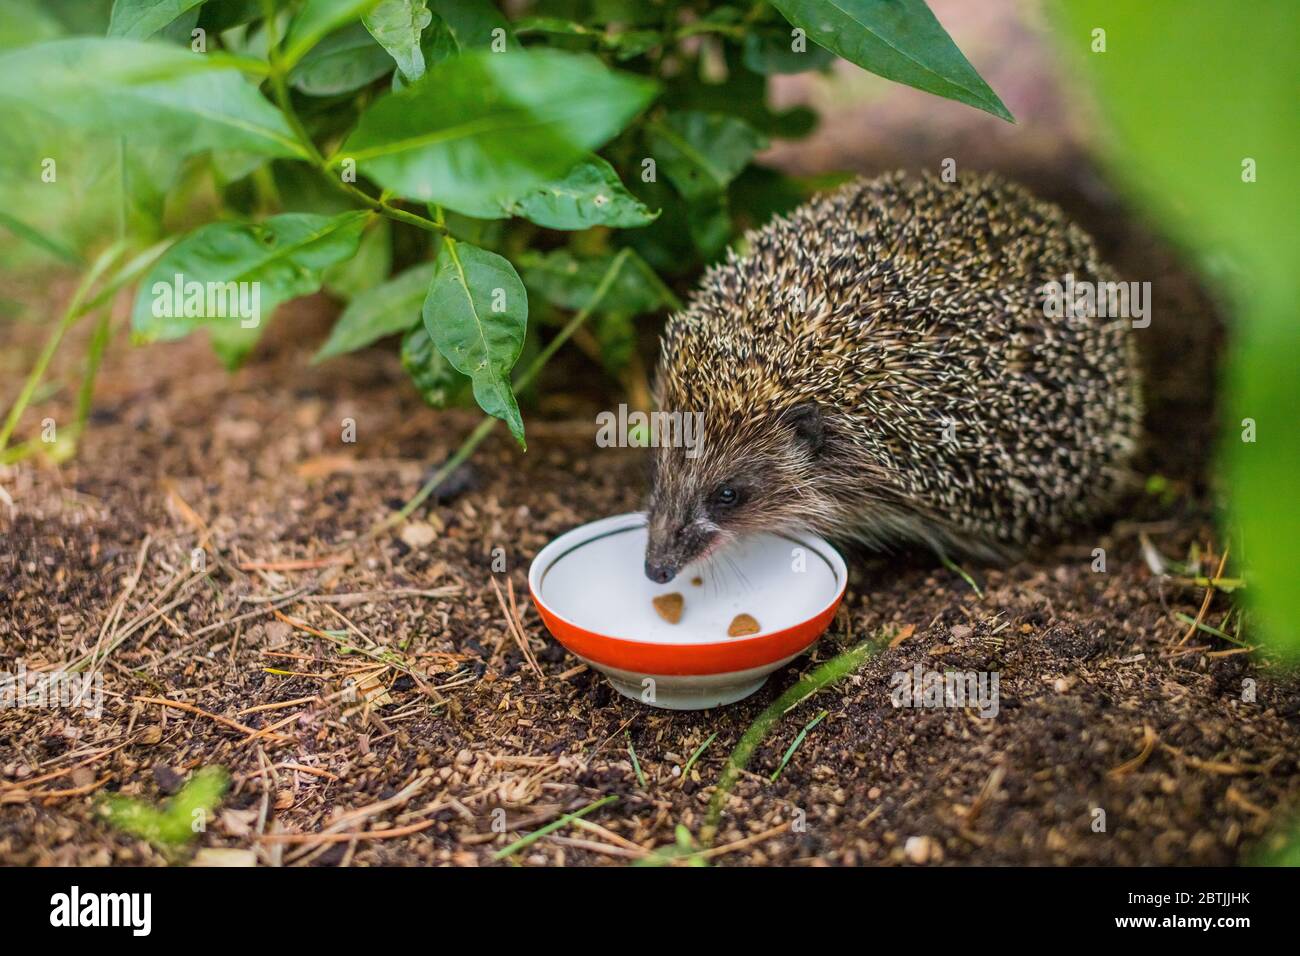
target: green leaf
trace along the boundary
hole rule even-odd
[[[199,327],[208,328],[216,351],[228,368],[237,366],[257,342],[268,319],[280,303],[319,290],[323,269],[354,254],[370,212],[356,211],[331,217],[293,212],[274,217],[263,223],[220,222],[202,227],[177,243],[159,260],[139,287],[132,314],[132,325],[137,337],[145,341],[170,340],[184,337]]]
[[[412,267],[382,284],[359,294],[351,301],[335,324],[327,341],[311,360],[315,363],[360,349],[381,338],[408,330],[420,322],[422,307],[434,274],[434,263],[430,262]]]
[[[6,228],[15,235],[51,253],[71,265],[82,265],[82,259],[77,253],[63,242],[35,227],[28,224],[0,209],[0,225]]]
[[[744,121],[722,114],[693,111],[670,112],[663,121],[651,126],[651,147],[659,167],[685,199],[692,201],[719,195],[745,167],[756,153],[767,146],[767,140]]]
[[[453,237],[477,246],[495,251],[499,251],[506,233],[506,223],[504,219],[486,219],[467,216],[447,209],[444,213],[445,225]]]
[[[621,62],[640,56],[663,43],[663,35],[657,31],[649,30],[636,30],[613,35],[606,39],[606,46],[613,51],[617,60]]]
[[[460,51],[490,48],[496,51],[503,39],[507,49],[519,49],[519,43],[505,18],[490,0],[429,0],[429,6],[447,25]],[[494,41],[498,42],[498,47],[493,47]]]
[[[600,157],[593,154],[578,163],[561,179],[544,185],[505,206],[510,215],[523,217],[543,227],[562,230],[580,230],[600,225],[616,228],[635,228],[652,222],[658,215],[628,191],[611,165]]]
[[[118,39],[72,38],[21,48],[0,56],[0,110],[11,124],[18,117],[49,125],[60,125],[128,138],[133,144],[161,145],[180,155],[211,148],[238,150],[264,155],[305,157],[283,117],[226,59],[214,54],[202,55],[165,45]]]
[[[701,263],[689,234],[688,206],[664,176],[653,182],[636,182],[635,187],[637,193],[647,204],[660,210],[660,217],[644,228],[626,233],[626,241],[649,266],[661,275],[682,276],[697,271]]]
[[[433,15],[428,9],[426,0],[383,0],[362,18],[365,27],[393,58],[404,77],[409,81],[419,79],[425,71],[425,62],[421,46],[422,33],[433,19]]]
[[[824,68],[835,60],[835,55],[820,45],[804,42],[796,49],[796,39],[788,34],[779,32],[751,32],[745,38],[743,61],[745,66],[759,75],[792,74]]]
[[[234,27],[249,23],[263,16],[263,8],[261,0],[216,0],[204,4],[200,12],[199,26],[207,31],[209,35],[219,34]]]
[[[636,351],[637,346],[636,329],[632,316],[622,312],[602,311],[595,319],[593,330],[594,336],[599,346],[602,363],[607,370],[616,375],[625,368]]]
[[[705,261],[711,261],[722,253],[733,232],[731,218],[729,197],[725,194],[718,194],[700,200],[691,204],[687,210],[688,230],[694,244]]]
[[[359,24],[354,24],[327,37],[307,54],[290,73],[289,82],[295,88],[306,94],[316,96],[333,96],[357,90],[390,72],[394,65],[388,53]]]
[[[609,71],[593,57],[546,50],[464,54],[441,63],[415,83],[372,104],[332,161],[337,164],[351,157],[370,179],[406,198],[434,202],[469,215],[487,217],[488,211],[567,171],[583,155],[617,134],[652,97],[653,87],[645,81]]]
[[[437,349],[423,323],[418,323],[410,328],[404,336],[401,345],[401,362],[424,401],[432,407],[443,408],[457,399],[470,383],[469,379],[453,368],[447,360]]]
[[[959,50],[923,0],[772,0],[772,5],[820,45],[864,69],[891,80],[967,104],[1014,123],[1012,115]]]
[[[328,268],[323,274],[323,284],[327,291],[346,300],[351,300],[361,294],[381,285],[389,276],[392,268],[392,233],[390,220],[377,216],[364,232],[357,252],[354,256]]]
[[[522,351],[529,307],[524,286],[510,262],[496,254],[445,237],[423,308],[424,324],[439,352],[458,370],[471,378],[476,401],[485,412],[506,422],[521,447],[525,447],[523,424],[508,374]]]
[[[526,288],[556,307],[568,310],[581,309],[588,304],[615,257],[615,252],[580,259],[566,248],[546,253],[528,252],[518,257]],[[633,315],[655,311],[672,303],[672,295],[649,267],[633,253],[628,265],[635,263],[639,268],[622,267],[601,302],[601,309]]]
[[[532,16],[516,20],[512,25],[516,34],[543,34],[585,39],[589,44],[598,43],[607,50],[612,51],[618,61],[627,60],[646,52],[663,42],[663,34],[654,30],[631,30],[615,33],[611,33],[573,21],[551,16]]]
[[[199,5],[204,0],[114,0],[107,36],[135,39],[146,39],[191,9]]]
[[[423,62],[421,75],[429,69],[450,58],[459,55],[459,49],[445,22],[435,16],[430,24],[423,32],[420,43],[420,52]],[[410,84],[400,69],[394,72],[392,89],[396,93]]]
[[[272,193],[278,197],[280,206],[284,212],[304,212],[324,214],[338,214],[355,209],[355,205],[348,195],[337,189],[315,168],[309,164],[277,159],[270,164],[270,171],[273,182]]]
[[[565,36],[600,36],[600,31],[587,27],[580,23],[574,21],[552,16],[530,16],[519,19],[513,24],[514,30],[517,34],[523,35],[536,33]]]
[[[65,34],[67,30],[52,11],[46,8],[43,0],[9,0],[0,6],[0,50],[27,45],[56,38]]]
[[[196,823],[210,822],[212,813],[229,787],[230,780],[227,772],[222,767],[205,767],[195,773],[192,777],[172,799],[166,809],[164,836],[176,842],[191,838],[196,831]]]
[[[357,20],[377,4],[380,0],[307,0],[290,23],[281,54],[283,67],[290,68],[297,63],[319,42],[328,34],[347,24]]]
[[[795,107],[777,114],[768,108],[768,83],[766,78],[743,66],[743,53],[735,47],[728,46],[723,49],[726,74],[722,82],[713,82],[689,73],[675,77],[665,93],[664,104],[670,111],[695,111],[720,114],[742,120],[765,135],[785,138],[802,135],[815,125],[816,114],[806,107]]]

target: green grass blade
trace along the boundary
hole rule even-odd
[[[719,732],[715,731],[693,752],[684,766],[682,772],[682,780],[687,779],[692,768],[699,758],[717,737]]]
[[[761,713],[745,733],[733,751],[719,780],[710,804],[706,824],[702,831],[703,843],[711,844],[727,796],[752,756],[753,752],[779,719],[789,710],[816,692],[855,671],[867,657],[880,647],[880,642],[875,638],[865,640],[816,668],[783,693]]]
[[[639,784],[643,789],[647,786],[647,782],[631,740],[629,731],[628,736],[628,745],[627,749]]]
[[[797,749],[810,731],[828,715],[829,711],[823,710],[801,730],[783,756],[778,766],[769,779],[775,782]]]
[[[585,816],[599,808],[617,800],[618,795],[608,795],[558,819],[509,845],[493,855],[492,860],[498,862],[509,857],[547,835],[567,825],[574,820]]]

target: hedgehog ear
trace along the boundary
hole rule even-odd
[[[820,407],[815,402],[805,402],[787,408],[782,417],[785,422],[793,427],[798,438],[806,443],[812,453],[817,455],[822,449],[825,442],[825,427]]]

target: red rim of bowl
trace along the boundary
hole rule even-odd
[[[743,638],[696,644],[672,644],[635,640],[592,631],[564,618],[546,606],[539,594],[545,574],[562,556],[590,541],[609,533],[632,530],[644,524],[644,514],[634,513],[614,516],[572,530],[556,538],[540,551],[530,567],[528,582],[533,602],[550,633],[573,654],[594,663],[639,674],[671,676],[697,676],[732,673],[767,666],[797,655],[814,643],[829,626],[847,588],[847,568],[840,554],[820,537],[792,534],[782,535],[810,549],[829,564],[840,584],[838,592],[827,605],[810,618],[785,629]]]

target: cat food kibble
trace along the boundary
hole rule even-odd
[[[731,623],[728,629],[728,635],[733,637],[749,635],[759,633],[761,628],[756,619],[750,615],[742,613],[736,616]]]
[[[656,611],[667,623],[677,624],[682,617],[684,606],[684,597],[679,593],[675,592],[657,596],[651,599]]]

